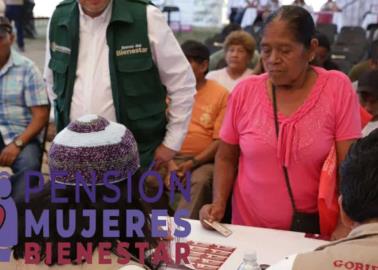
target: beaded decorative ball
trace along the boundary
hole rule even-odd
[[[77,184],[79,179],[86,182],[89,185],[99,185],[104,184],[104,176],[109,184],[127,179],[128,175],[132,176],[140,167],[138,150],[136,141],[132,133],[124,126],[115,122],[111,122],[102,117],[95,115],[86,115],[72,122],[63,130],[54,139],[48,155],[48,162],[51,175],[60,175],[55,178],[55,182],[71,185]]]

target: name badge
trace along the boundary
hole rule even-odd
[[[145,54],[148,52],[148,48],[142,46],[142,44],[134,44],[136,45],[131,45],[121,46],[121,48],[117,50],[116,51],[116,55],[117,57],[121,56],[130,55],[141,54]]]

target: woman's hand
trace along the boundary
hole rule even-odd
[[[159,169],[160,167],[161,166],[172,160],[176,153],[177,152],[169,148],[162,144],[160,144],[156,150],[154,156],[155,164],[154,169]]]
[[[193,167],[193,162],[191,159],[180,164],[177,169],[177,174],[180,179],[181,179],[181,183],[184,185],[186,185],[186,174],[188,171],[192,171]]]
[[[178,171],[182,174],[184,175],[187,171],[192,171],[193,167],[193,162],[192,160],[188,160],[182,163],[178,166]]]
[[[214,203],[210,204],[207,204],[202,207],[199,214],[201,223],[204,228],[209,229],[214,229],[208,225],[203,221],[206,220],[210,222],[216,221],[220,222],[222,219],[225,213],[225,209],[226,207],[218,203]]]
[[[206,220],[210,222],[216,221],[220,222],[224,216],[227,204],[228,198],[232,192],[234,181],[236,177],[236,169],[238,164],[239,156],[239,146],[225,143],[226,142],[221,141],[217,152],[215,160],[215,164],[213,184],[213,203],[211,204],[204,205],[201,209],[199,214],[201,223],[205,228],[209,229],[211,228],[203,221]]]

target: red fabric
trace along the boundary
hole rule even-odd
[[[319,215],[320,219],[320,227],[321,235],[326,236],[331,236],[337,224],[339,216],[338,196],[337,177],[337,159],[336,148],[337,147],[333,146],[323,166],[320,177],[318,204]]]
[[[337,179],[337,157],[336,148],[337,147],[333,146],[326,160],[323,165],[320,177],[319,189],[318,202],[318,207],[320,219],[320,225],[321,235],[325,237],[330,237],[335,229],[339,218],[338,192]],[[360,107],[361,125],[363,129],[372,118],[372,116],[362,107]]]
[[[320,12],[318,13],[317,22],[319,24],[332,24],[333,20],[333,13],[331,12]]]

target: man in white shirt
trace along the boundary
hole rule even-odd
[[[147,167],[154,159],[156,167],[172,158],[180,148],[185,137],[190,119],[195,89],[195,79],[190,66],[172,32],[169,28],[162,13],[156,7],[149,5],[147,0],[66,0],[57,6],[49,25],[45,72],[44,76],[48,85],[48,89],[55,108],[55,119],[58,131],[65,127],[69,122],[85,114],[97,114],[110,120],[120,122],[128,127],[136,137],[143,167]],[[169,100],[169,108],[166,120],[166,100],[167,96]]]

